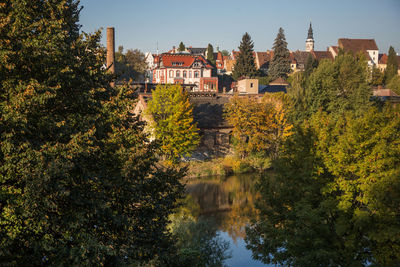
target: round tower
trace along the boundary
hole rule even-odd
[[[313,32],[311,22],[310,23],[310,24],[308,32],[308,36],[306,42],[306,51],[309,52],[314,50],[314,43]]]

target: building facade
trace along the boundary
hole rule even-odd
[[[153,69],[153,83],[170,84],[180,83],[181,84],[193,84],[194,86],[193,91],[218,91],[218,77],[212,77],[212,71],[213,67],[208,62],[202,55],[182,54],[173,54],[165,53],[156,57],[154,61],[155,65]]]

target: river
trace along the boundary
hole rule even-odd
[[[218,241],[220,245],[219,248],[224,247],[226,259],[222,261],[225,266],[233,267],[246,266],[274,266],[272,265],[266,265],[253,259],[251,251],[247,249],[244,239],[246,235],[245,228],[256,215],[256,211],[254,204],[256,198],[258,194],[254,187],[256,176],[255,174],[246,174],[227,177],[212,177],[188,182],[186,186],[187,194],[191,204],[191,209],[197,209],[197,220],[201,222],[206,222],[209,229],[216,229],[212,232],[214,235],[214,240]]]

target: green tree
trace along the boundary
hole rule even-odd
[[[126,53],[123,53],[123,46],[119,46],[115,56],[116,62],[116,73],[118,80],[123,81],[127,81],[131,80],[141,82],[139,81],[144,81],[145,77],[145,73],[147,69],[147,64],[145,60],[145,56],[140,50],[136,49],[132,50],[132,49],[127,50]]]
[[[225,50],[222,50],[221,52],[223,56],[230,56],[230,55],[229,51]]]
[[[154,135],[156,139],[160,140],[162,149],[168,159],[174,162],[178,161],[181,157],[189,155],[192,151],[196,149],[200,139],[197,127],[193,120],[193,108],[189,101],[188,95],[179,84],[176,85],[159,85],[152,92],[152,98],[148,104],[148,108],[146,112],[152,116],[153,122],[152,127],[154,131]]]
[[[281,77],[286,79],[288,75],[291,71],[290,64],[290,57],[289,59],[290,54],[288,49],[287,48],[287,43],[285,37],[283,28],[279,28],[279,31],[276,38],[274,42],[273,49],[274,53],[273,58],[271,62],[269,67],[268,74],[270,76],[274,79]]]
[[[389,82],[386,87],[392,90],[398,95],[400,95],[400,76],[398,75],[396,76],[394,76]]]
[[[379,69],[374,66],[373,66],[372,70],[371,75],[370,85],[375,86],[383,85],[384,81],[384,73],[379,70]]]
[[[387,68],[386,66],[385,75],[385,80],[388,82],[395,76],[398,74],[398,64],[396,52],[392,46],[390,46],[388,53]]]
[[[42,0],[12,0],[0,4],[0,140],[0,265],[21,266],[60,265],[115,265],[144,264],[153,258],[168,259],[173,248],[170,236],[166,234],[167,216],[175,206],[175,200],[182,194],[182,186],[178,180],[184,173],[171,169],[161,169],[156,164],[159,149],[156,143],[149,141],[143,131],[144,124],[130,112],[135,101],[127,96],[135,95],[128,88],[110,88],[111,77],[104,72],[105,50],[99,46],[100,33],[80,35],[78,26],[79,2],[71,0],[52,1]]]
[[[182,52],[186,50],[185,45],[184,46],[183,42],[180,42],[178,49],[178,51]]]
[[[314,69],[318,67],[318,62],[309,52],[309,54],[306,61],[304,73],[307,78],[311,73],[312,73]]]
[[[359,112],[362,112],[364,108],[370,105],[369,99],[371,94],[371,90],[367,83],[368,67],[365,59],[361,56],[354,57],[353,55],[344,53],[336,57],[334,62],[327,60],[320,62],[318,68],[314,70],[306,82],[305,91],[305,96],[307,104],[307,111],[310,115],[316,112],[320,109],[330,112],[339,113],[351,110]]]
[[[207,59],[211,64],[215,65],[216,62],[214,56],[214,50],[212,45],[210,44],[208,44],[207,51]]]
[[[254,51],[253,49],[254,45],[249,34],[246,32],[243,36],[239,48],[239,54],[237,59],[236,60],[233,71],[232,75],[235,80],[243,76],[250,77],[254,77],[257,73],[256,67],[255,66]]]
[[[248,229],[247,236],[248,247],[252,249],[254,257],[266,263],[275,263],[292,266],[362,266],[368,262],[386,266],[394,266],[400,262],[400,223],[398,219],[400,200],[400,173],[399,162],[400,150],[398,143],[400,136],[400,119],[398,111],[387,109],[382,111],[375,108],[370,108],[360,116],[351,111],[339,119],[331,114],[320,112],[314,115],[311,120],[296,131],[286,143],[279,159],[274,162],[275,176],[265,175],[260,182],[261,196],[257,205],[260,211],[260,220]]]

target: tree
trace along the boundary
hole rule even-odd
[[[246,32],[243,36],[239,48],[239,54],[236,60],[233,71],[232,75],[235,80],[243,76],[250,77],[254,77],[257,73],[256,66],[255,68],[254,54],[253,56],[254,51],[253,49],[254,45],[249,34]]]
[[[328,112],[333,112],[337,114],[343,113],[350,110],[361,112],[370,105],[370,99],[371,91],[367,83],[368,67],[365,58],[361,55],[354,57],[352,54],[344,53],[337,56],[334,62],[328,60],[320,62],[318,68],[314,70],[308,79],[305,88],[305,95],[308,115],[310,115],[321,109]]]
[[[310,121],[297,130],[287,141],[279,159],[273,163],[276,175],[266,175],[260,180],[261,196],[257,205],[260,211],[260,219],[247,230],[247,246],[252,249],[254,257],[266,263],[273,263],[294,266],[361,266],[370,263],[385,266],[394,266],[400,263],[400,224],[398,219],[400,200],[400,172],[399,163],[400,149],[397,143],[400,137],[399,130],[400,124],[399,113],[389,108],[383,111],[376,108],[370,108],[361,115],[350,112],[338,120],[334,115],[321,112],[314,115]]]
[[[387,85],[387,89],[388,88],[392,90],[397,94],[400,95],[400,76],[398,75],[395,76],[391,79]]]
[[[276,38],[274,42],[273,49],[274,53],[273,58],[271,62],[269,67],[268,74],[270,76],[274,79],[279,78],[277,77],[288,78],[287,77],[291,70],[290,65],[289,51],[287,48],[287,43],[285,37],[283,28],[279,28],[279,31]]]
[[[116,73],[118,77],[118,80],[123,81],[128,81],[131,79],[135,81],[144,81],[145,75],[147,68],[147,64],[145,58],[145,56],[140,50],[136,49],[132,50],[132,49],[127,50],[125,54],[123,52],[123,47],[119,46],[115,56],[116,62]]]
[[[230,55],[229,51],[225,50],[222,50],[221,52],[223,56],[230,56]]]
[[[372,68],[370,84],[373,86],[376,86],[383,85],[384,81],[384,73],[379,70],[379,69],[374,66]]]
[[[208,44],[207,51],[207,59],[211,64],[215,65],[215,61],[214,54],[213,46],[210,44]]]
[[[184,52],[186,49],[184,44],[182,43],[184,42],[180,42],[178,49],[179,52]]]
[[[392,46],[390,46],[388,53],[387,68],[386,66],[385,75],[385,80],[388,82],[395,76],[398,74],[398,64],[396,52]]]
[[[227,120],[233,127],[233,136],[236,141],[235,150],[243,157],[249,156],[253,153],[263,152],[263,155],[271,158],[276,158],[281,142],[290,134],[292,126],[287,122],[288,99],[286,95],[277,93],[278,94],[265,94],[260,101],[256,98],[234,96],[225,107],[225,116]]]
[[[193,120],[193,108],[189,102],[189,99],[187,94],[178,83],[177,85],[158,85],[155,90],[152,91],[152,99],[149,101],[148,106],[147,113],[151,115],[153,119],[153,123],[152,127],[154,131],[154,135],[161,143],[161,147],[167,158],[173,162],[177,162],[181,157],[190,155],[191,152],[196,148],[199,143],[199,136],[198,129]]]
[[[79,34],[78,18],[80,9],[78,1],[14,0],[1,4],[0,77],[0,265],[21,266],[58,265],[145,265],[151,258],[166,259],[172,254],[173,241],[166,232],[167,216],[175,206],[175,200],[182,195],[182,186],[178,180],[184,173],[171,169],[163,169],[156,165],[156,156],[160,151],[156,143],[150,142],[143,132],[143,123],[130,112],[135,102],[131,97],[134,93],[126,87],[110,88],[111,77],[104,72],[105,50],[100,45],[100,31],[92,35]]]
[[[314,69],[318,67],[318,62],[309,52],[309,54],[306,61],[304,73],[307,78],[311,73],[312,73]]]

